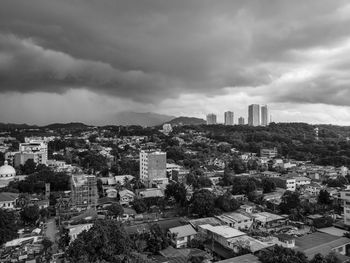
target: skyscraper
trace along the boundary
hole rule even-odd
[[[238,122],[239,125],[244,125],[245,123],[245,119],[243,117],[239,117]]]
[[[268,117],[268,110],[267,105],[262,105],[261,108],[261,125],[263,126],[267,126],[269,124]]]
[[[217,116],[215,114],[211,113],[212,114],[208,114],[206,117],[207,121],[207,125],[210,125],[217,124]]]
[[[234,113],[230,111],[228,111],[224,113],[224,124],[227,125],[233,125],[234,123]]]
[[[249,105],[248,110],[248,125],[253,126],[259,126],[260,124],[260,105],[258,104],[251,104],[253,105]]]

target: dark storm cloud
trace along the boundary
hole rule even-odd
[[[144,102],[153,102],[191,92],[209,94],[221,93],[226,86],[267,86],[291,68],[300,66],[304,61],[304,56],[295,56],[295,51],[303,51],[317,47],[333,45],[345,40],[350,35],[350,13],[342,13],[342,9],[347,1],[283,1],[279,0],[233,1],[188,0],[170,1],[159,0],[137,1],[96,0],[92,1],[44,0],[21,1],[17,0],[6,0],[1,2],[0,15],[0,88],[3,92],[10,91],[28,92],[39,91],[62,93],[68,89],[85,88],[97,93],[108,94]],[[334,84],[328,77],[331,67],[324,70],[306,96],[295,96],[293,86],[280,87],[284,92],[271,96],[271,100],[280,101],[321,102],[335,104],[343,104],[341,96],[332,94]],[[334,89],[341,90],[347,82]],[[302,83],[302,87],[308,87],[311,83]]]

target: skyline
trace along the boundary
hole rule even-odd
[[[251,104],[268,104],[273,113],[273,122],[305,122],[313,124],[327,124],[350,125],[350,88],[349,61],[350,52],[350,2],[325,0],[317,1],[220,1],[198,0],[162,1],[152,0],[147,2],[106,0],[92,1],[33,0],[29,2],[14,0],[3,0],[0,12],[0,123],[24,123],[41,125],[50,123],[78,121],[95,125],[112,124],[115,114],[125,111],[142,112],[153,112],[175,116],[191,116],[205,119],[206,113],[233,111],[236,120],[242,115],[247,121],[247,106]]]

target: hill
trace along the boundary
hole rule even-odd
[[[46,126],[42,127],[44,128],[51,129],[65,129],[72,130],[81,129],[85,129],[89,127],[89,126],[83,123],[77,122],[72,122],[70,123],[58,123],[50,124]]]
[[[199,125],[206,124],[206,121],[202,119],[194,117],[188,117],[182,116],[173,119],[166,123],[170,123],[173,126],[190,125]]]
[[[148,112],[147,113],[133,112],[120,112],[115,115],[113,119],[116,125],[128,126],[129,125],[137,125],[150,127],[153,126],[157,126],[174,119],[174,116],[171,116],[167,115]]]

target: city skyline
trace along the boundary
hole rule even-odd
[[[97,125],[114,124],[115,114],[122,111],[153,112],[175,116],[203,117],[206,112],[221,112],[234,108],[235,116],[245,116],[246,106],[254,103],[267,104],[274,109],[274,122],[330,123],[350,126],[350,104],[348,98],[350,94],[347,59],[350,53],[350,28],[346,26],[350,21],[350,4],[346,1],[270,1],[266,4],[256,1],[199,1],[195,0],[160,2],[155,0],[145,3],[135,1],[103,0],[104,3],[82,0],[72,2],[35,0],[28,2],[16,0],[3,0],[0,14],[0,122],[38,124],[78,121]]]

